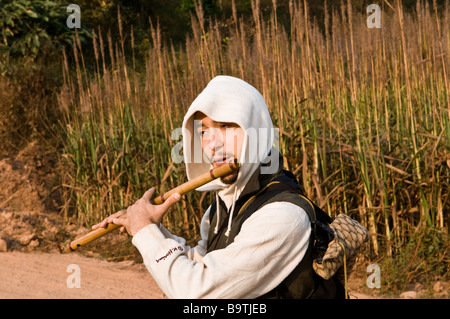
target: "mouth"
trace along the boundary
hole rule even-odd
[[[222,158],[214,158],[213,160],[213,164],[215,167],[220,166],[227,163],[232,163],[234,159],[232,158],[234,157],[224,157]]]

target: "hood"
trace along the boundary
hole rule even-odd
[[[269,153],[274,140],[273,125],[268,108],[263,97],[257,89],[244,81],[230,76],[217,76],[209,82],[206,87],[191,104],[183,120],[183,153],[188,180],[192,179],[212,169],[212,164],[203,158],[199,134],[194,129],[194,113],[200,111],[213,120],[219,122],[232,122],[238,124],[243,130],[245,134],[240,160],[241,166],[236,182],[230,185],[224,183],[217,179],[197,189],[199,191],[216,191],[229,209],[239,196],[249,179]]]

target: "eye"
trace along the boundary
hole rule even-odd
[[[200,130],[199,132],[199,136],[200,135],[202,139],[206,139],[209,138],[209,130]]]
[[[233,128],[237,126],[233,123],[221,123],[220,126],[220,128]]]
[[[207,130],[202,128],[200,129],[198,129],[197,132],[200,136],[203,136],[204,134]]]

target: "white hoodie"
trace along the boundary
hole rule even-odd
[[[191,248],[185,245],[185,240],[173,235],[162,226],[148,225],[135,234],[132,241],[143,257],[145,265],[159,286],[169,298],[256,298],[274,289],[288,276],[301,261],[307,249],[311,230],[309,219],[305,211],[296,205],[286,202],[275,202],[264,206],[247,219],[243,224],[239,233],[227,247],[206,254],[209,228],[209,207],[203,216],[200,229],[201,239],[196,247]],[[216,191],[216,196],[220,196],[230,211],[228,224],[230,229],[233,217],[234,204],[252,175],[271,151],[274,137],[272,133],[273,126],[267,106],[262,96],[254,87],[239,79],[227,76],[216,76],[191,105],[183,121],[183,146],[187,177],[191,179],[208,171],[213,167],[200,156],[194,157],[194,145],[199,145],[199,137],[194,129],[193,114],[199,110],[216,122],[231,122],[237,124],[246,132],[240,159],[241,167],[236,182],[230,186],[217,179],[197,189],[199,191]],[[217,214],[225,213],[218,210]]]

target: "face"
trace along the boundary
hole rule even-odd
[[[243,130],[235,123],[218,122],[214,121],[201,112],[197,112],[194,116],[194,121],[199,121],[200,125],[196,125],[196,128],[201,139],[202,150],[211,161],[215,168],[228,162],[233,162],[235,158],[239,161],[242,150],[242,147],[245,135]],[[239,170],[238,170],[220,179],[221,181],[227,184],[231,184],[235,182],[237,178]]]

